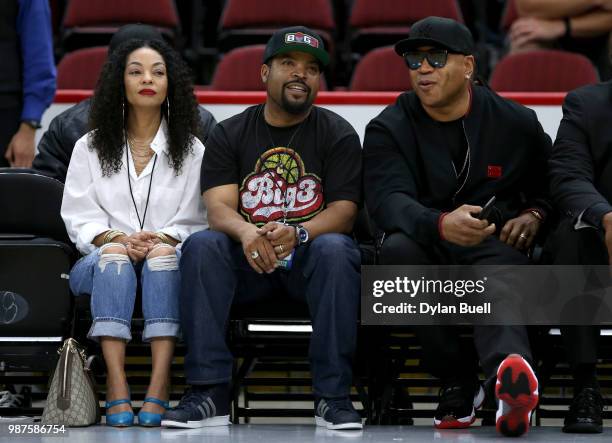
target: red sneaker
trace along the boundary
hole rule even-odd
[[[495,392],[499,402],[496,417],[496,428],[502,435],[515,437],[522,435],[528,431],[532,411],[538,403],[538,382],[534,372],[527,361],[519,355],[511,354],[503,360],[498,369]]]

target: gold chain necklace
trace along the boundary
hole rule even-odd
[[[133,157],[141,159],[150,159],[154,153],[154,152],[150,146],[150,144],[154,138],[154,136],[145,142],[138,142],[132,137],[128,133],[127,138],[129,147]]]

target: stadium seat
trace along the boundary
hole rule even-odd
[[[210,86],[210,90],[227,90],[260,91],[265,90],[265,86],[262,81],[260,75],[260,71],[265,45],[252,45],[235,49],[224,55],[217,66]]]
[[[353,52],[364,53],[373,48],[394,43],[405,36],[409,30],[409,26],[420,19],[430,16],[438,16],[451,18],[463,23],[463,18],[456,0],[439,0],[433,1],[411,0],[398,1],[392,0],[355,0],[351,13],[349,23],[351,31],[351,45]]]
[[[68,285],[68,275],[76,257],[76,253],[68,237],[60,213],[63,190],[61,182],[28,170],[0,168],[0,206],[5,209],[0,220],[0,371],[48,370],[53,367],[57,358],[56,350],[63,339],[69,333],[72,322],[72,299]]]
[[[587,84],[597,83],[598,79],[597,71],[588,58],[579,54],[556,50],[535,50],[508,55],[497,64],[491,76],[490,83],[491,88],[497,91],[510,92],[566,92]]]
[[[132,0],[128,2],[120,0],[70,0],[67,5],[62,27],[62,46],[65,51],[87,46],[106,45],[112,35],[120,26],[131,23],[143,23],[155,26],[172,42],[177,43],[179,32],[179,20],[174,0]]]
[[[103,65],[107,58],[108,47],[104,46],[102,47],[96,47],[80,49],[74,51],[66,54],[61,60],[57,66],[57,89],[95,89],[96,84]]]
[[[352,91],[406,91],[412,89],[408,69],[402,58],[397,55],[392,46],[387,46],[372,50],[365,55],[360,61],[355,68],[349,89]]]
[[[224,91],[232,90],[241,91],[265,91],[265,86],[261,79],[260,70],[265,49],[265,45],[252,45],[235,49],[226,54],[220,61],[216,68],[209,90]],[[321,80],[320,90],[326,90],[326,84],[323,77]]]
[[[501,20],[501,29],[506,32],[508,32],[513,22],[519,18],[517,8],[516,10],[516,5],[514,0],[507,0]]]
[[[228,0],[221,18],[221,32],[218,39],[219,49],[223,52],[233,48],[250,44],[265,43],[276,29],[290,26],[301,25],[308,27],[319,33],[325,42],[329,53],[334,54],[333,39],[331,34],[335,27],[330,0],[311,0],[307,2],[294,2],[290,4],[282,0]]]

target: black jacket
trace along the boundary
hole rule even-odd
[[[38,145],[39,151],[34,160],[32,167],[43,174],[64,182],[73,148],[77,140],[89,131],[88,122],[91,99],[86,99],[71,107],[55,117],[44,134]],[[216,123],[212,114],[201,106],[198,106],[200,118],[200,134],[204,134],[200,140],[205,144],[208,135]]]
[[[563,117],[557,135],[550,161],[551,193],[555,202],[564,214],[570,217],[576,217],[586,209],[588,210],[583,218],[595,226],[600,226],[603,215],[612,210],[612,126],[612,81],[580,88],[568,94],[563,105]]]
[[[548,213],[551,207],[548,200],[547,165],[551,143],[532,110],[499,96],[486,87],[473,86],[471,110],[464,118],[464,130],[470,151],[471,163],[466,183],[457,194],[460,185],[453,169],[452,159],[442,127],[428,116],[413,91],[400,95],[395,104],[389,106],[367,125],[364,143],[364,186],[367,206],[377,225],[387,233],[400,231],[423,244],[429,244],[439,239],[438,220],[442,212],[451,211],[463,204],[484,205],[492,196],[496,195],[496,223],[499,229],[509,219],[517,216],[523,209],[536,208]]]

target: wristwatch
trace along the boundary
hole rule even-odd
[[[42,128],[42,127],[39,121],[35,120],[24,120],[21,122],[29,126],[33,129],[38,129]]]
[[[304,244],[308,242],[309,238],[309,234],[306,228],[305,229],[302,225],[296,224],[298,225],[294,225],[296,230],[296,234],[297,244],[299,246]]]

